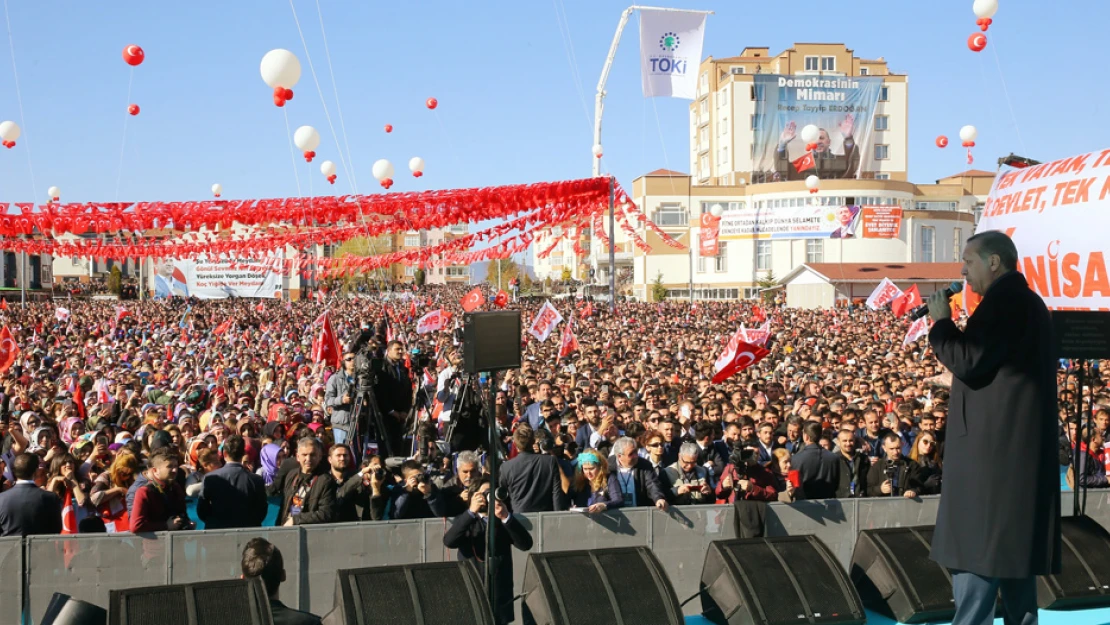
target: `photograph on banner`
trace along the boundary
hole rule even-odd
[[[282,298],[283,263],[280,254],[262,259],[242,259],[212,260],[204,259],[186,260],[166,258],[154,260],[154,272],[151,280],[155,298],[178,297],[196,297],[202,299],[223,299],[232,297],[251,298]]]
[[[880,205],[876,206],[863,206],[861,212],[862,238],[885,238],[892,239],[899,238],[903,215],[903,209],[897,206]]]
[[[719,228],[721,240],[775,239],[855,238],[860,212],[860,206],[829,206],[813,205],[767,209],[756,209],[749,206],[737,209],[731,209],[723,214]]]
[[[756,75],[753,86],[757,109],[753,121],[754,140],[753,182],[800,181],[813,174],[822,179],[855,179],[876,169],[873,146],[875,113],[884,80],[880,77],[786,76],[779,75]],[[803,130],[812,124],[817,130],[816,136],[803,138]]]
[[[997,175],[975,231],[997,230],[1008,233],[1018,250],[1018,270],[1024,274],[1029,286],[1041,296],[1049,309],[1110,309],[1110,279],[1106,258],[1106,233],[1110,231],[1110,149],[1067,158]]]

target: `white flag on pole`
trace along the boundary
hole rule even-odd
[[[884,277],[882,280],[867,300],[866,305],[873,310],[879,310],[904,293],[889,279]]]
[[[697,95],[698,72],[702,56],[704,29],[707,14],[698,12],[640,9],[640,44],[643,93],[645,97],[673,97],[694,100]]]

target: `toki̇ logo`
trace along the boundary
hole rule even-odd
[[[659,47],[663,54],[649,58],[652,74],[672,74],[685,75],[687,70],[687,61],[681,57],[676,58],[673,54],[681,44],[680,36],[674,32],[666,32],[660,37]]]
[[[671,32],[667,32],[662,35],[659,45],[662,50],[666,52],[674,52],[680,44],[680,39],[677,33]]]

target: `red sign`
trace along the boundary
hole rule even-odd
[[[700,222],[699,245],[699,255],[702,257],[714,257],[718,255],[719,251],[718,243],[720,230],[719,228],[721,219],[718,217],[714,217],[711,213],[707,212],[701,215]]]
[[[902,208],[895,206],[863,206],[862,211],[863,238],[898,238],[902,221],[903,213]]]

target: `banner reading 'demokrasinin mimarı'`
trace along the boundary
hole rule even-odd
[[[215,260],[202,258],[190,260],[157,259],[154,264],[153,286],[156,298],[173,297],[196,297],[202,299],[222,299],[231,297],[254,298],[282,298],[282,288],[283,266],[280,254],[262,259],[245,259]]]
[[[753,181],[803,180],[811,174],[823,179],[859,178],[861,172],[875,171],[874,139],[875,135],[874,121],[883,81],[882,77],[783,75],[756,75],[754,79],[755,98]],[[819,130],[813,150],[808,150],[801,131],[808,125],[815,125]]]
[[[640,9],[640,49],[643,93],[645,97],[669,97],[695,99],[697,94],[698,71],[701,60],[706,14],[699,12]]]

